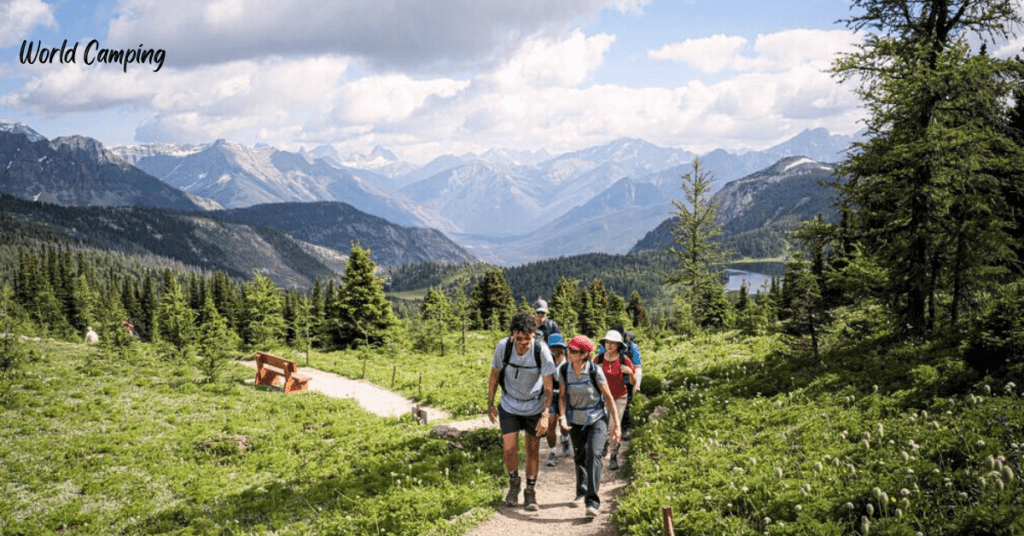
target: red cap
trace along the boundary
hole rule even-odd
[[[588,337],[581,335],[577,335],[568,342],[568,348],[581,351],[585,354],[589,354],[594,348],[594,344]]]

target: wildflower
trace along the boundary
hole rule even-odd
[[[1016,386],[1014,382],[1008,382],[1005,387],[1006,392],[1011,392]]]
[[[870,526],[870,522],[867,516],[862,516],[861,521],[861,535],[866,536],[869,534]]]
[[[884,436],[884,429],[882,424],[880,422],[877,426],[877,432],[880,438]]]
[[[802,510],[802,505],[800,504],[794,505],[797,512],[803,511]]]
[[[868,515],[869,516],[873,516],[874,512],[874,508],[872,504],[871,503],[867,503],[865,508]]]
[[[900,502],[900,505],[904,508],[909,508],[910,502],[905,496]]]
[[[879,388],[878,385],[873,385],[873,392],[877,393]]]
[[[1014,473],[1010,467],[1008,466],[1004,466],[1002,470],[1003,475],[1007,481],[1013,481],[1015,477]]]
[[[763,519],[763,523],[766,525],[771,523],[771,518],[767,517],[766,517]]]
[[[981,447],[985,446],[985,444],[984,440],[978,440],[976,444],[977,446]]]
[[[706,495],[704,499],[706,500],[704,501],[711,501],[712,499],[713,498],[709,495]]]
[[[900,452],[902,457],[905,462],[909,461],[910,455],[904,450]]]
[[[907,468],[907,473],[910,474],[914,474],[914,470],[911,468]]]
[[[781,480],[783,477],[783,469],[780,467],[775,470],[775,474],[777,478]]]
[[[902,516],[903,514],[901,509],[898,508],[895,510],[895,514],[897,518],[902,518]]]
[[[881,500],[881,496],[882,492],[881,488],[877,487],[874,487],[872,491],[873,494],[876,499],[877,500]]]
[[[928,417],[928,413],[927,410],[922,410],[921,413],[922,418],[926,418]]]
[[[820,473],[823,469],[823,467],[820,461],[819,462],[815,462],[814,467],[814,469],[813,469],[815,473]]]
[[[862,439],[861,442],[861,446],[862,444],[865,449],[870,449],[870,443],[868,439]]]
[[[995,483],[999,491],[1003,491],[1005,485],[1002,479],[996,478]]]
[[[906,496],[910,494],[911,493],[908,489],[904,488],[900,490],[901,497],[902,496]]]
[[[882,492],[880,498],[879,497],[879,502],[883,504],[887,504],[889,502],[889,498],[886,492]]]
[[[966,492],[961,492],[960,494],[963,499],[968,499],[969,497],[968,493]]]
[[[986,486],[986,481],[984,477],[978,477],[978,482],[980,487],[982,487],[982,488]]]
[[[851,510],[854,509],[854,504],[851,502],[847,502],[846,505],[847,508]]]
[[[749,489],[748,487],[744,486],[741,489],[742,492],[744,493],[748,493]]]
[[[991,394],[991,389],[990,385],[986,384],[983,388],[986,394]]]

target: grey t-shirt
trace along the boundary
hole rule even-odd
[[[564,397],[567,392],[566,407],[567,419],[570,424],[582,426],[589,425],[604,417],[606,413],[603,402],[603,396],[599,390],[595,388],[590,378],[590,367],[596,368],[596,380],[598,385],[606,384],[607,380],[601,367],[596,365],[591,361],[586,361],[580,375],[575,374],[571,363],[566,362],[566,379],[561,388]],[[561,382],[560,370],[558,375]]]
[[[505,371],[505,385],[501,395],[500,406],[507,412],[514,415],[527,416],[539,415],[544,410],[543,397],[543,376],[550,376],[554,374],[555,366],[549,348],[535,338],[525,355],[518,355],[513,342],[513,347],[508,366]],[[505,347],[510,342],[507,336],[497,343],[491,365],[492,369],[500,371],[502,367]],[[540,345],[541,369],[537,369],[533,345]]]

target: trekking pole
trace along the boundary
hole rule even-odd
[[[662,506],[663,513],[664,535],[667,536],[675,536],[673,523],[672,510],[670,506]]]

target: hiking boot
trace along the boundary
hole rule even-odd
[[[598,516],[598,508],[594,506],[588,506],[586,509],[586,516],[592,518],[593,518]]]
[[[554,467],[557,463],[557,457],[555,452],[551,452],[546,463],[546,465],[550,467]]]
[[[581,495],[578,495],[570,504],[571,507],[576,508],[583,506],[585,502],[585,496]]]
[[[619,465],[618,460],[616,455],[614,455],[610,457],[609,470],[617,470],[619,469]]]
[[[563,439],[561,442],[562,449],[563,453],[563,456],[569,457],[571,448],[570,444],[570,441],[567,439]]]
[[[539,510],[539,506],[536,500],[536,492],[534,487],[527,487],[524,493],[524,502],[525,510],[530,511],[535,511]]]
[[[521,477],[516,477],[514,478],[510,478],[510,487],[505,499],[505,504],[508,506],[516,506],[518,503],[518,498],[521,488]]]

